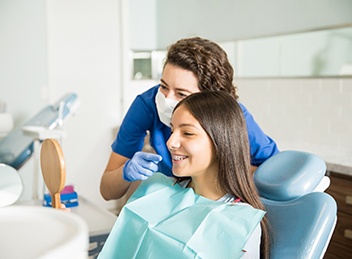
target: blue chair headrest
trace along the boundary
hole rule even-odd
[[[313,191],[320,182],[324,176],[326,171],[326,164],[321,158],[316,155],[309,153],[300,151],[286,150],[288,151],[283,151],[271,157],[258,167],[254,175],[254,180],[260,196],[267,199],[282,201],[292,200]]]

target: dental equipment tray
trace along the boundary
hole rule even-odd
[[[22,167],[25,163],[32,155],[34,150],[34,140],[32,137],[24,135],[22,128],[24,126],[39,126],[48,128],[50,130],[54,129],[57,126],[71,113],[76,106],[78,100],[77,95],[73,93],[69,93],[64,96],[58,101],[55,104],[47,106],[37,113],[34,117],[24,124],[10,132],[7,136],[0,140],[0,163],[4,163],[13,167],[17,170]]]

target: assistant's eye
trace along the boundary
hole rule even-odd
[[[187,132],[182,133],[186,136],[193,136],[194,134],[195,133]]]
[[[160,84],[161,91],[162,90],[168,90],[167,86],[166,86],[162,84]]]
[[[178,92],[177,94],[180,99],[183,99],[188,96],[188,95],[181,92]]]

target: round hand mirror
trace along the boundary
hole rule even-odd
[[[0,207],[3,207],[14,204],[19,198],[21,195],[23,190],[23,186],[21,178],[17,171],[17,170],[12,167],[2,163],[0,163]]]

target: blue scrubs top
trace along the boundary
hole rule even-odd
[[[137,151],[141,151],[144,145],[144,139],[148,130],[150,133],[150,144],[163,159],[159,164],[159,171],[168,176],[172,176],[171,166],[172,167],[171,157],[166,145],[166,143],[171,133],[171,129],[162,123],[158,116],[155,101],[155,97],[159,88],[159,84],[136,97],[123,120],[116,138],[112,145],[113,152],[129,158],[132,158]],[[275,142],[263,132],[252,116],[243,105],[239,103],[244,115],[246,121],[250,146],[251,160],[251,165],[258,166],[271,156],[279,152]]]

